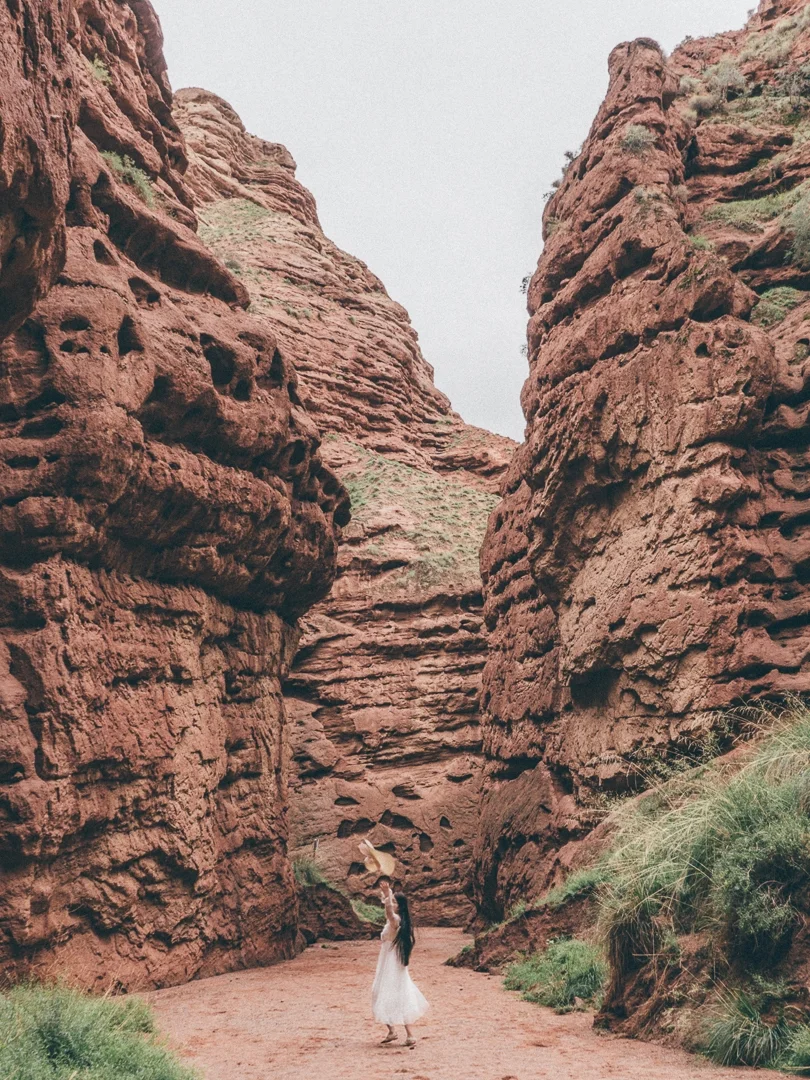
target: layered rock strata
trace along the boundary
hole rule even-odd
[[[319,457],[316,429],[297,398],[295,371],[281,355],[270,319],[246,312],[248,291],[197,238],[183,138],[173,118],[158,21],[147,0],[91,0],[78,6],[21,1],[3,38],[2,165],[2,265],[21,287],[3,293],[3,326],[13,328],[0,347],[0,606],[3,629],[0,657],[0,969],[11,972],[59,972],[88,985],[155,986],[289,955],[295,944],[297,904],[286,848],[287,750],[281,682],[297,645],[297,617],[328,592],[336,569],[337,525],[348,521],[347,493]]]
[[[358,896],[372,897],[356,846],[362,834],[396,855],[421,922],[460,922],[473,912],[464,891],[478,806],[480,747],[478,701],[484,656],[478,551],[495,490],[514,447],[510,441],[464,424],[435,386],[406,313],[362,262],[344,253],[323,235],[312,196],[295,178],[295,164],[285,148],[249,135],[231,106],[212,94],[195,88],[177,93],[174,112],[188,142],[191,165],[187,179],[200,202],[201,236],[250,291],[251,308],[272,315],[283,356],[293,361],[300,375],[299,395],[325,435],[322,454],[350,489],[354,514],[340,550],[338,580],[329,598],[311,612],[286,688],[297,777],[293,782],[290,831],[297,856],[314,857],[328,877]]]
[[[484,676],[484,745],[489,761],[476,859],[476,898],[493,918],[516,899],[541,892],[570,851],[564,845],[591,829],[607,796],[641,785],[647,765],[716,740],[716,711],[752,697],[810,690],[809,534],[807,509],[810,388],[808,273],[809,87],[810,7],[785,0],[764,0],[744,31],[685,43],[669,59],[647,38],[621,45],[610,54],[610,88],[587,139],[545,208],[545,248],[528,292],[530,374],[522,394],[528,437],[513,458],[502,501],[490,520],[482,557],[490,649]]]

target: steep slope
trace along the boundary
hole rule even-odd
[[[482,558],[490,649],[484,677],[487,783],[476,853],[476,896],[485,911],[496,916],[511,899],[541,891],[570,850],[559,850],[597,823],[605,796],[637,787],[647,764],[717,742],[715,710],[750,697],[810,689],[810,612],[807,589],[810,543],[807,511],[810,277],[808,270],[810,131],[810,9],[804,3],[764,0],[744,31],[684,43],[667,62],[656,43],[643,38],[616,48],[610,56],[610,87],[586,141],[545,209],[545,249],[529,288],[529,377],[522,392],[528,438],[513,458],[502,502],[490,520]]]
[[[351,491],[354,517],[340,550],[338,580],[329,598],[312,612],[286,686],[287,708],[296,723],[293,750],[299,778],[292,784],[291,833],[298,855],[315,855],[327,874],[361,896],[368,890],[355,845],[364,833],[398,857],[420,921],[460,921],[473,911],[463,892],[479,798],[478,700],[484,655],[478,551],[495,489],[514,447],[510,441],[464,424],[434,385],[407,316],[363,263],[339,250],[321,231],[312,195],[296,181],[294,161],[284,148],[249,135],[231,107],[213,94],[195,88],[177,93],[174,113],[186,137],[192,164],[187,179],[201,205],[201,236],[250,289],[251,308],[272,314],[282,352],[298,369],[300,397],[324,434],[323,455]]]
[[[2,139],[3,266],[21,287],[4,292],[3,326],[14,328],[0,346],[0,525],[0,609],[2,616],[0,723],[0,970],[58,971],[91,985],[154,986],[291,954],[297,905],[286,850],[287,743],[280,683],[297,644],[296,617],[327,592],[334,578],[338,524],[348,521],[347,494],[319,457],[317,432],[296,398],[294,370],[280,357],[270,321],[246,311],[247,291],[196,237],[182,136],[173,120],[158,20],[147,0],[89,0],[80,6],[22,1],[0,16],[3,34]]]

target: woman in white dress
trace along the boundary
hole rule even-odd
[[[395,1025],[403,1025],[406,1033],[405,1045],[411,1047],[416,1045],[410,1026],[428,1010],[429,1004],[411,978],[408,966],[415,940],[407,899],[402,893],[393,894],[387,881],[381,883],[381,895],[386,915],[386,923],[381,935],[381,947],[372,989],[372,1006],[374,1019],[387,1025],[388,1032],[381,1045],[387,1045],[396,1041]]]

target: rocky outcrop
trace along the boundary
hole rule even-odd
[[[286,686],[297,778],[292,783],[291,836],[297,854],[314,855],[327,877],[372,900],[356,844],[368,832],[376,846],[395,853],[419,921],[459,923],[473,912],[464,891],[479,800],[480,744],[478,702],[484,656],[478,551],[495,490],[513,449],[510,441],[464,424],[436,388],[407,315],[362,262],[344,253],[322,234],[312,196],[295,180],[295,164],[285,148],[249,135],[228,103],[201,89],[179,91],[174,110],[190,150],[189,184],[200,201],[201,236],[250,291],[251,308],[272,315],[282,355],[292,360],[300,376],[298,393],[325,436],[322,454],[351,491],[354,516],[340,549],[338,579],[330,597],[311,612]]]
[[[482,556],[490,650],[484,677],[484,745],[489,760],[476,858],[476,900],[492,918],[517,898],[539,894],[553,876],[567,842],[585,834],[597,820],[605,796],[639,785],[645,762],[685,752],[713,737],[714,711],[749,697],[810,689],[810,613],[806,588],[810,553],[806,506],[808,458],[808,270],[801,246],[807,205],[807,79],[800,69],[810,53],[810,16],[805,4],[764,0],[744,31],[686,43],[667,62],[656,43],[643,39],[621,45],[610,54],[610,88],[583,147],[544,211],[545,249],[528,291],[530,373],[522,395],[528,438],[512,460],[502,501],[491,519]]]
[[[158,21],[146,0],[93,0],[76,6],[11,4],[11,34],[3,34],[3,132],[2,148],[3,266],[20,286],[4,294],[3,325],[14,328],[0,347],[0,450],[4,464],[0,502],[0,607],[3,623],[0,687],[0,968],[12,971],[59,971],[88,985],[155,986],[292,954],[296,932],[296,898],[286,850],[287,746],[280,684],[298,643],[297,617],[327,593],[335,573],[336,526],[349,520],[347,494],[319,456],[316,429],[297,399],[295,372],[279,352],[271,320],[247,311],[248,291],[196,236],[183,139],[173,118]]]

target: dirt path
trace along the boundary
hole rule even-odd
[[[371,1020],[369,994],[378,948],[377,942],[352,942],[311,947],[296,959],[276,966],[202,980],[151,994],[161,1025],[184,1058],[210,1080],[545,1080],[751,1080],[752,1070],[715,1068],[700,1059],[657,1046],[595,1034],[588,1014],[555,1015],[502,990],[500,978],[444,967],[442,962],[466,943],[461,931],[446,929],[423,929],[411,964],[413,976],[431,1002],[432,1010],[417,1028],[421,1039],[415,1049],[378,1047],[377,1042],[385,1030]]]

